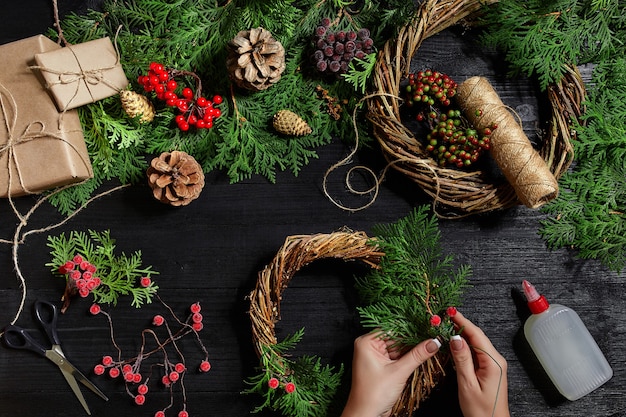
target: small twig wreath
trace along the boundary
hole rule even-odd
[[[375,240],[367,236],[364,232],[340,231],[328,234],[300,235],[288,237],[271,262],[259,273],[256,288],[249,294],[253,342],[261,363],[261,367],[265,372],[252,382],[253,387],[249,392],[266,392],[265,403],[258,410],[270,405],[288,415],[302,416],[307,415],[323,416],[339,383],[338,377],[333,380],[332,368],[322,368],[317,357],[310,361],[313,368],[303,369],[291,358],[284,355],[286,348],[293,348],[294,339],[278,342],[275,333],[275,327],[281,316],[280,311],[282,296],[296,272],[313,261],[330,258],[341,259],[347,261],[360,261],[373,268],[377,268],[384,254],[376,244]],[[430,393],[444,373],[445,354],[441,353],[420,366],[409,379],[404,391],[394,407],[392,415],[410,414]],[[293,380],[299,376],[311,386],[316,386],[318,397],[298,391],[298,386]],[[319,384],[326,384],[321,390]],[[297,334],[298,340],[303,334]]]
[[[482,170],[467,171],[441,167],[426,152],[425,147],[402,122],[400,114],[401,100],[401,82],[408,77],[412,58],[424,40],[470,17],[485,5],[496,3],[498,0],[427,0],[421,3],[413,20],[399,31],[397,38],[388,42],[379,53],[373,75],[374,90],[367,102],[368,111],[367,118],[373,125],[373,133],[391,167],[405,175],[415,182],[433,199],[435,204],[442,208],[438,214],[447,211],[446,216],[455,217],[488,212],[521,204],[513,188],[507,181],[497,181]],[[580,74],[575,67],[570,67],[562,81],[549,87],[548,96],[551,107],[551,117],[548,130],[539,153],[557,180],[567,169],[573,160],[573,148],[571,144],[577,134],[571,127],[571,119],[581,117],[581,104],[585,96],[585,88]]]

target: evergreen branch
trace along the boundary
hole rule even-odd
[[[428,213],[428,207],[420,206],[405,218],[393,224],[375,226],[374,231],[377,238],[377,243],[385,254],[377,270],[373,270],[363,278],[357,278],[356,286],[365,305],[358,309],[365,327],[376,328],[393,338],[399,345],[412,346],[428,338],[439,336],[446,340],[454,333],[453,325],[449,319],[448,308],[459,306],[463,290],[468,284],[468,280],[471,270],[469,266],[463,265],[454,270],[452,257],[443,255],[439,241],[440,237],[436,218]],[[434,316],[438,317],[439,322],[432,321]]]
[[[142,266],[141,252],[137,251],[129,256],[124,253],[117,255],[115,241],[111,236],[109,231],[99,232],[89,230],[88,232],[72,231],[67,235],[63,233],[58,236],[48,236],[47,246],[51,248],[51,261],[46,264],[54,275],[62,276],[66,281],[66,291],[64,297],[64,310],[69,306],[69,298],[78,292],[81,288],[79,284],[80,279],[86,279],[84,272],[88,268],[80,264],[83,260],[94,266],[93,271],[88,271],[93,276],[97,275],[100,282],[94,288],[90,288],[88,292],[79,294],[84,297],[92,293],[95,303],[116,304],[120,296],[132,295],[131,305],[138,308],[146,303],[150,303],[159,288],[156,284],[150,280],[151,276],[158,273],[149,266]],[[149,278],[149,284],[143,286],[139,280],[144,277]],[[82,271],[83,277],[73,277],[72,272]],[[69,262],[76,263],[76,270],[73,264],[69,270],[65,265]]]

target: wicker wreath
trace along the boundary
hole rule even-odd
[[[288,237],[271,262],[259,274],[255,289],[249,294],[253,342],[258,356],[278,343],[275,333],[275,328],[280,318],[280,308],[283,294],[296,272],[313,261],[331,258],[341,259],[347,261],[360,261],[374,268],[378,267],[381,257],[385,255],[364,232],[340,231],[329,234],[299,235]],[[441,353],[422,364],[409,379],[403,392],[392,410],[392,416],[409,416],[429,394],[444,375],[444,365],[448,359],[446,353]],[[280,355],[275,361],[281,361]]]
[[[437,213],[447,212],[445,217],[459,217],[507,208],[520,204],[512,186],[506,181],[498,182],[483,171],[464,171],[441,167],[427,153],[424,146],[402,122],[400,115],[401,99],[400,101],[401,82],[409,76],[411,59],[424,40],[472,16],[484,5],[496,3],[498,0],[425,0],[419,7],[414,19],[399,31],[397,38],[387,43],[378,55],[373,77],[374,91],[367,101],[368,119],[373,125],[373,132],[386,159],[393,168],[407,176],[426,192],[442,210]],[[539,153],[557,180],[568,168],[574,158],[572,143],[576,134],[571,127],[570,119],[581,117],[581,104],[586,94],[581,75],[575,67],[568,67],[566,74],[560,83],[548,86],[548,97],[551,107],[551,117],[546,135]]]

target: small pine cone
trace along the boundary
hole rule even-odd
[[[231,80],[240,87],[248,90],[257,91],[265,90],[279,81],[285,68],[285,50],[281,43],[272,37],[270,32],[260,27],[252,29],[241,31],[228,43],[228,55],[226,63]]]
[[[293,136],[304,136],[310,134],[312,130],[305,120],[295,113],[289,110],[279,110],[273,117],[273,127],[281,134]]]
[[[188,204],[199,196],[204,186],[204,174],[200,165],[191,155],[181,151],[175,151],[171,152],[164,152],[158,157],[153,159],[147,171],[148,180],[154,196],[158,200],[164,203],[174,206],[183,206]]]
[[[120,92],[120,98],[122,107],[130,118],[134,118],[140,116],[139,123],[149,123],[154,119],[155,113],[154,107],[151,101],[145,96],[136,92],[128,90],[124,90]]]

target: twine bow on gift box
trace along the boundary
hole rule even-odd
[[[6,152],[7,158],[7,163],[6,167],[8,174],[7,196],[10,198],[12,193],[13,173],[15,170],[21,189],[27,194],[32,194],[42,190],[29,190],[24,180],[22,170],[20,166],[19,160],[16,155],[16,148],[19,146],[37,139],[49,139],[61,141],[71,148],[84,165],[88,172],[92,171],[91,164],[89,160],[85,158],[72,142],[69,141],[62,135],[70,132],[51,132],[47,130],[43,121],[32,121],[28,123],[21,133],[16,133],[16,127],[18,120],[18,114],[17,105],[15,99],[9,90],[0,82],[0,111],[4,122],[0,124],[0,128],[6,131],[7,139],[6,143],[0,145],[0,158],[4,157]]]
[[[76,45],[67,44],[64,48],[34,55],[37,65],[29,67],[40,71],[59,109],[64,112],[68,110],[112,96],[123,90],[129,83],[121,65],[119,51],[116,43],[113,45],[109,38],[103,38]],[[110,58],[115,58],[112,60],[106,61]]]

